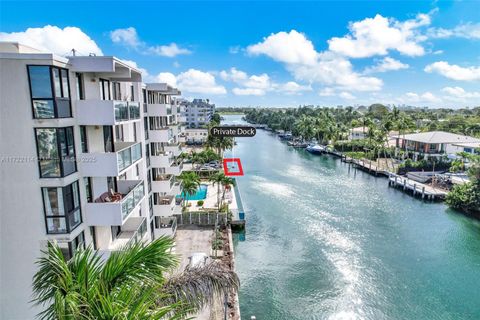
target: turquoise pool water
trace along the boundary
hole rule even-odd
[[[202,200],[206,198],[207,191],[208,187],[209,186],[205,184],[201,184],[194,195],[187,195],[185,198],[183,194],[176,195],[178,196],[175,197],[179,198],[183,197],[184,198],[187,200]]]

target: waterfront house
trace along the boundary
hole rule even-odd
[[[480,142],[462,142],[464,143],[459,143],[451,145],[454,147],[456,147],[460,150],[457,152],[464,152],[472,154],[480,154]]]
[[[468,136],[440,131],[434,131],[430,132],[426,132],[401,135],[396,136],[396,152],[402,150],[407,152],[409,157],[416,161],[422,159],[439,158],[460,152],[465,150],[465,144],[467,144],[467,151],[469,144],[476,144],[480,143],[480,139]]]
[[[367,136],[369,129],[368,127],[356,127],[351,129],[348,138],[348,140],[356,140],[365,139]]]

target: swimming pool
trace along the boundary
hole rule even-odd
[[[209,186],[205,184],[201,184],[194,195],[187,195],[186,200],[202,200],[206,198],[207,191],[208,187]],[[180,194],[175,197],[179,198],[183,197],[183,194]]]

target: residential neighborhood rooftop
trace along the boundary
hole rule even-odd
[[[480,143],[480,139],[468,136],[446,132],[440,131],[432,131],[430,132],[424,132],[411,134],[401,135],[396,136],[396,138],[418,142],[435,144],[446,143],[454,144],[458,145],[460,143]]]

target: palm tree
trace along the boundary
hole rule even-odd
[[[216,263],[211,263],[201,267],[188,268],[175,275],[170,276],[178,265],[178,259],[171,251],[174,241],[168,237],[161,237],[147,245],[140,242],[132,242],[119,251],[112,252],[107,260],[102,260],[100,254],[90,248],[77,251],[71,259],[67,261],[58,245],[50,243],[37,262],[38,269],[33,279],[33,302],[46,309],[37,315],[42,319],[89,319],[184,319],[190,314],[197,312],[204,306],[211,303],[216,297],[221,297],[239,288],[239,279],[235,273],[222,267]]]
[[[209,181],[213,183],[214,186],[217,185],[217,199],[218,209],[220,212],[221,207],[220,192],[220,188],[223,183],[224,179],[225,181],[225,176],[223,172],[216,172],[216,173],[212,175],[209,177]]]
[[[230,177],[226,176],[224,176],[224,178],[222,182],[223,188],[222,199],[225,199],[225,195],[226,189],[228,186],[235,186],[236,184],[234,179]]]
[[[198,175],[194,172],[192,171],[185,171],[179,176],[179,180],[183,181],[182,182],[181,187],[181,194],[184,199],[183,204],[183,208],[185,209],[187,204],[187,200],[188,196],[193,196],[196,192],[198,189],[200,185],[200,179]]]

